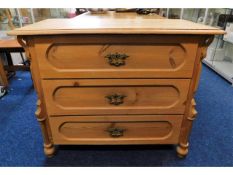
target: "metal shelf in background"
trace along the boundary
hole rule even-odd
[[[233,77],[230,76],[223,72],[222,69],[219,68],[212,63],[211,63],[211,61],[207,60],[207,58],[206,58],[204,59],[203,59],[202,63],[203,61],[203,63],[214,71],[225,79],[230,83],[231,83],[232,87],[233,85]],[[232,70],[233,68],[233,63],[231,63],[232,65]],[[224,68],[224,66],[221,67]],[[215,61],[212,61],[213,62]]]

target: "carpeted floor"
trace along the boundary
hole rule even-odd
[[[10,81],[10,90],[9,94],[0,99],[0,166],[233,166],[233,87],[219,76],[204,66],[198,91],[196,95],[198,117],[194,123],[191,138],[191,142],[189,155],[184,159],[177,158],[175,153],[174,146],[60,146],[56,156],[52,158],[45,158],[43,151],[43,143],[39,125],[34,116],[36,97],[32,84],[30,74],[26,72],[18,72],[16,76]]]

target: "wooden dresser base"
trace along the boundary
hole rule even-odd
[[[64,102],[64,97],[68,99],[73,97],[68,94],[68,91],[62,91],[60,87],[59,90],[51,91],[52,87],[57,85],[53,81],[55,80],[45,80],[41,79],[39,73],[38,60],[32,59],[31,69],[33,70],[32,75],[37,88],[39,99],[37,103],[38,110],[37,108],[36,114],[37,118],[40,123],[44,139],[44,151],[47,156],[52,156],[55,151],[54,144],[61,144],[65,143],[63,142],[56,143],[57,132],[54,132],[55,125],[50,121],[50,115],[54,113],[56,115],[60,114],[63,115],[67,114],[74,115],[77,113],[81,115],[83,113],[79,107],[73,106],[68,106],[68,108],[64,105],[73,105],[66,100]],[[206,49],[210,42],[208,36],[199,47],[197,53],[193,70],[192,77],[190,80],[187,97],[186,101],[182,104],[185,104],[185,109],[184,114],[182,119],[182,123],[179,128],[173,132],[179,132],[179,137],[176,142],[157,142],[159,141],[152,142],[144,142],[147,144],[178,144],[176,151],[179,157],[185,157],[188,153],[189,141],[189,137],[191,130],[193,121],[197,113],[195,109],[195,102],[193,98],[198,85],[198,80],[200,75],[201,67],[201,60],[205,55]],[[57,81],[55,82],[63,84],[67,88],[70,86],[69,83],[72,83],[73,88],[93,86],[95,87],[97,83],[102,82],[101,86],[105,85],[109,81],[98,79],[102,81],[93,81],[87,81],[79,80],[73,83],[71,80],[65,80]],[[96,141],[90,142],[65,142],[66,144],[89,144],[93,145],[104,144],[104,142],[98,142],[98,138]],[[105,143],[109,144],[143,144],[143,142],[136,141],[130,140],[127,142],[117,142],[111,141]],[[30,51],[30,55],[36,59],[36,57],[34,46]],[[129,83],[139,83],[135,80],[132,79],[127,82],[130,87],[135,85]],[[51,103],[56,100],[60,100],[62,102],[59,105]],[[97,95],[93,96],[94,99],[102,95],[103,91],[95,91],[98,92],[102,92]],[[162,83],[155,79],[147,80],[153,82]],[[73,113],[69,113],[69,111],[63,109],[73,109]],[[43,81],[46,82],[48,87],[43,87]],[[54,106],[60,106],[61,110],[58,113],[58,109]],[[57,96],[50,98],[51,94],[56,94],[57,92]],[[181,94],[185,91],[183,90],[179,94],[179,102],[181,98],[180,94]],[[161,100],[167,98],[160,95]],[[84,105],[89,105],[89,102],[85,101]],[[112,81],[113,85],[108,83],[107,86],[114,85],[114,81]],[[82,105],[82,102],[81,104],[75,102],[76,105]],[[138,100],[133,103],[138,103],[141,105]],[[87,114],[91,112],[91,110],[87,110]],[[115,86],[119,85],[120,79],[117,85],[116,82]],[[146,105],[144,109],[149,109]],[[145,103],[149,104],[147,99]],[[89,109],[93,106],[87,106]],[[104,110],[99,110],[100,112],[104,112]],[[119,112],[123,110],[118,110],[115,112]],[[170,80],[165,80],[161,82],[169,81]],[[174,93],[170,94],[175,97]],[[179,114],[176,110],[174,113]],[[162,108],[160,106],[160,113]],[[101,115],[99,112],[96,114]],[[143,82],[143,79],[139,80]],[[107,109],[104,105],[104,109]],[[178,107],[174,108],[177,110]],[[101,104],[105,102],[102,101]],[[130,103],[134,101],[129,101]],[[111,113],[111,111],[106,110]],[[62,135],[58,137],[63,137]],[[144,84],[141,86],[144,87]]]
[[[179,157],[184,157],[188,154],[189,146],[189,137],[196,114],[194,96],[197,89],[201,70],[201,61],[206,55],[207,48],[213,40],[215,34],[225,34],[224,30],[179,19],[157,19],[151,16],[132,14],[127,18],[127,14],[114,16],[114,12],[98,15],[87,13],[71,19],[49,19],[8,32],[11,35],[16,35],[19,42],[23,47],[27,57],[31,62],[30,67],[34,84],[38,97],[36,116],[40,124],[44,141],[44,153],[51,158],[55,151],[54,145],[72,144],[83,145],[99,145],[172,144],[177,145],[177,153]]]

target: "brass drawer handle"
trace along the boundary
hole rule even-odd
[[[109,104],[114,105],[119,105],[124,103],[124,98],[127,96],[118,94],[114,94],[112,95],[108,95],[104,98],[107,98],[109,103]]]
[[[118,66],[122,66],[126,64],[125,61],[125,59],[129,57],[129,56],[125,54],[121,54],[117,53],[113,54],[109,53],[111,54],[106,55],[105,58],[108,58],[108,63],[113,66],[120,67]]]
[[[118,137],[123,136],[125,130],[120,128],[108,128],[108,130],[106,131],[108,131],[110,136],[113,137]]]

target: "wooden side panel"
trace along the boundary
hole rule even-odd
[[[70,36],[64,37],[45,38],[47,37],[36,39],[36,47],[40,70],[43,78],[157,78],[161,77],[191,78],[192,74],[194,61],[196,56],[197,44],[183,37],[171,36],[170,37],[166,36],[162,37],[158,36],[135,36],[135,39],[131,36],[101,36],[95,35],[84,38],[77,35],[70,39]],[[112,54],[112,58],[108,57]]]
[[[87,115],[110,114],[183,114],[184,112],[188,89],[190,80],[186,79],[182,79],[178,80],[174,79],[155,79],[151,80],[145,79],[126,80],[122,79],[120,80],[43,80],[43,86],[49,115]]]
[[[163,116],[155,115],[151,116],[151,115],[139,115],[135,116],[63,116],[51,117],[50,121],[52,128],[52,133],[55,144],[156,144],[154,143],[163,144],[173,144],[178,143],[178,138],[182,119],[182,115],[167,115]]]

